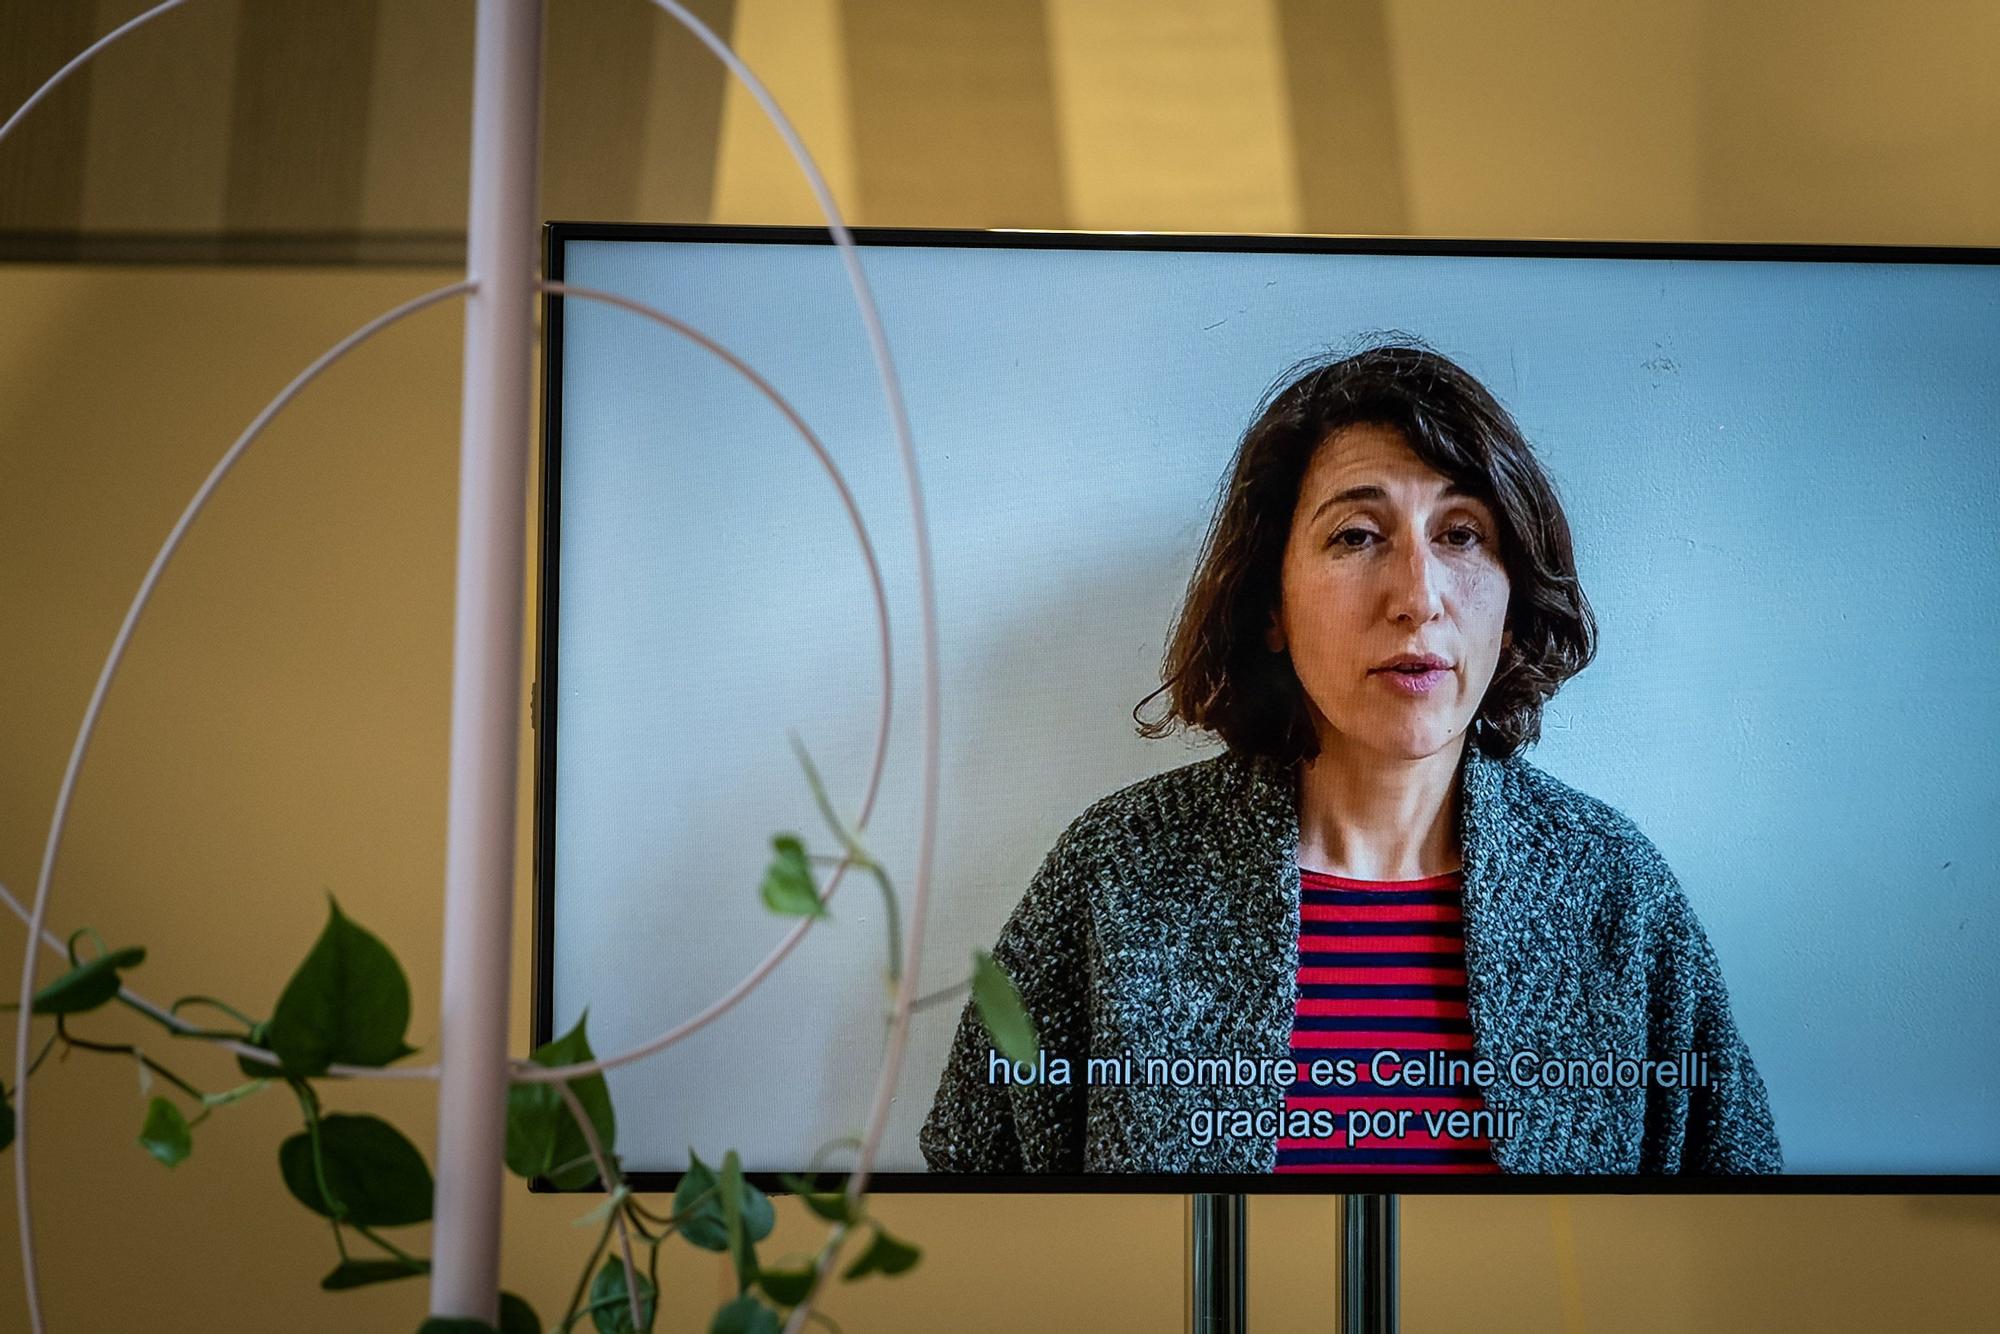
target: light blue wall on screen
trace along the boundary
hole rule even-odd
[[[1129,710],[1157,683],[1160,652],[1236,439],[1272,378],[1295,359],[1378,329],[1417,333],[1481,378],[1513,412],[1558,482],[1603,638],[1597,661],[1553,700],[1533,762],[1632,815],[1676,869],[1724,964],[1736,1017],[1768,1082],[1790,1169],[1814,1172],[2000,1172],[2000,881],[1986,846],[2000,821],[1995,664],[2000,658],[2000,268],[1879,264],[1296,256],[911,248],[866,252],[916,426],[936,564],[944,701],[942,806],[924,986],[947,986],[995,933],[1058,831],[1098,795],[1209,751],[1134,737]],[[755,898],[772,831],[791,827],[829,848],[785,739],[797,728],[853,814],[867,772],[879,679],[864,570],[832,488],[778,414],[706,354],[631,315],[569,303],[565,318],[556,1003],[559,1025],[589,1006],[596,1049],[606,1052],[690,1014],[753,967],[782,933]],[[890,584],[897,667],[891,758],[869,840],[910,896],[916,841],[919,640],[909,508],[880,394],[836,256],[822,247],[591,242],[569,246],[566,278],[656,303],[728,344],[791,397],[853,484]],[[790,1167],[862,1118],[879,1052],[881,922],[870,884],[854,881],[769,987],[671,1053],[614,1075],[633,1167],[678,1166],[688,1145],[739,1146],[751,1167]],[[952,1003],[919,1016],[882,1166],[920,1170],[914,1143],[957,1015]]]

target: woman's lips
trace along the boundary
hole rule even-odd
[[[1424,696],[1442,683],[1449,673],[1449,669],[1432,668],[1423,670],[1411,671],[1388,669],[1377,670],[1371,673],[1372,677],[1383,680],[1393,691],[1412,696]]]

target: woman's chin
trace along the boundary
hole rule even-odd
[[[1412,762],[1429,758],[1455,745],[1464,734],[1464,729],[1443,724],[1434,726],[1406,726],[1391,728],[1377,726],[1343,733],[1348,747],[1353,750],[1371,752],[1386,760]]]

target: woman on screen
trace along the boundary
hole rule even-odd
[[[1092,805],[1058,837],[994,948],[1038,1028],[1043,1060],[1029,1068],[997,1056],[974,1007],[968,1004],[919,1144],[932,1170],[958,1173],[1261,1172],[1758,1173],[1783,1165],[1764,1086],[1733,1020],[1719,963],[1671,869],[1629,818],[1528,763],[1544,703],[1593,657],[1595,629],[1556,492],[1509,413],[1467,372],[1414,339],[1299,366],[1266,399],[1240,445],[1162,664],[1169,710],[1141,733],[1197,729],[1221,738],[1225,751],[1126,787]]]

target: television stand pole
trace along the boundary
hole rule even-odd
[[[1193,1219],[1190,1272],[1192,1280],[1193,1334],[1246,1334],[1246,1201],[1244,1195],[1197,1194],[1192,1197]]]
[[[1394,1194],[1367,1194],[1342,1196],[1342,1240],[1338,1281],[1340,1308],[1339,1334],[1396,1334],[1399,1322],[1398,1299],[1398,1200]]]

